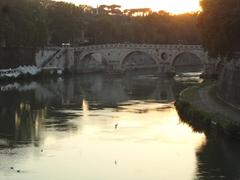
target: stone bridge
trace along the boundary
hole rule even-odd
[[[39,50],[36,56],[36,62],[39,67],[55,67],[77,73],[86,73],[99,71],[114,72],[119,72],[132,71],[140,69],[155,69],[155,72],[161,73],[189,71],[209,71],[213,65],[209,59],[207,54],[200,45],[178,45],[138,44],[104,44],[102,45],[95,45],[79,47],[53,47]]]

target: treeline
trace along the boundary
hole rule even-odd
[[[232,57],[235,53],[240,51],[240,0],[201,0],[202,11],[199,16],[199,26],[201,30],[203,42],[204,47],[208,50],[209,54],[214,57],[220,56],[225,57]],[[238,57],[240,56],[238,53]]]
[[[162,11],[157,13],[153,12],[149,9],[130,9],[121,11],[120,6],[116,5],[108,6],[102,5],[97,8],[84,5],[77,6],[73,4],[62,2],[57,2],[49,0],[0,0],[0,7],[1,11],[0,20],[0,45],[3,47],[40,47],[48,45],[60,45],[64,42],[69,42],[74,45],[110,43],[160,43],[200,44],[200,38],[197,26],[197,14],[172,15]]]

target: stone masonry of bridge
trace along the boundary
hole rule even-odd
[[[174,65],[177,57],[184,53],[188,53],[193,55],[197,57],[202,65],[203,65],[203,69],[206,74],[210,74],[213,70],[215,65],[212,60],[210,61],[207,54],[203,49],[201,45],[180,45],[182,44],[175,45],[171,44],[171,45],[144,44],[143,44],[105,44],[101,45],[96,45],[77,47],[50,47],[39,50],[36,54],[36,63],[38,67],[54,67],[73,72],[77,73],[83,71],[83,67],[84,61],[89,61],[90,66],[96,66],[105,71],[109,70],[109,66],[111,71],[124,71],[126,67],[123,66],[125,59],[131,54],[135,52],[143,53],[147,55],[153,59],[155,63],[153,65],[158,68],[158,72],[163,73],[174,72]],[[144,66],[141,68],[148,68],[147,64]]]

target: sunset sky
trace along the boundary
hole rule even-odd
[[[70,2],[76,4],[86,4],[95,7],[97,7],[97,5],[106,4],[108,5],[115,4],[121,5],[123,9],[134,8],[150,8],[155,11],[164,10],[174,14],[176,14],[188,12],[197,11],[200,9],[199,4],[199,0],[60,0],[63,1]]]

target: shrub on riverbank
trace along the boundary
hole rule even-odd
[[[176,109],[177,109],[182,121],[190,125],[194,128],[192,129],[197,132],[203,132],[208,129],[209,129],[210,125],[210,115],[208,115],[208,114],[198,110],[192,106],[189,102],[182,100],[178,99],[175,103]]]

